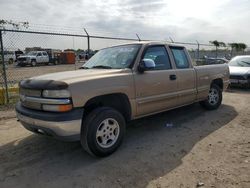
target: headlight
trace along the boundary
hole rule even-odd
[[[42,97],[49,98],[70,98],[71,96],[69,91],[67,90],[44,90],[42,94],[44,96]]]

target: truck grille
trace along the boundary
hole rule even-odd
[[[237,75],[230,75],[230,79],[242,80],[246,80],[243,76]]]
[[[42,110],[42,105],[39,103],[32,102],[28,101],[25,100],[25,97],[41,97],[41,95],[42,91],[40,90],[36,90],[28,89],[20,88],[20,97],[21,105],[27,108],[39,110]]]
[[[18,58],[18,61],[26,61],[26,58],[25,57],[22,57]]]

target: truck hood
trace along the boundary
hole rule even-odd
[[[64,82],[68,84],[78,82],[84,81],[86,80],[97,79],[101,78],[114,76],[118,74],[125,73],[131,73],[131,70],[129,69],[80,69],[82,70],[69,71],[54,73],[44,75],[30,78],[29,80],[49,80],[60,81]]]
[[[243,75],[250,74],[250,67],[243,67],[233,66],[229,66],[230,74],[231,75]]]
[[[18,58],[36,58],[36,56],[26,55],[22,55],[18,56]]]

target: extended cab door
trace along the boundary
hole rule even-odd
[[[175,63],[177,79],[177,89],[179,97],[178,103],[176,104],[181,105],[192,103],[196,100],[197,91],[196,88],[196,73],[191,63],[190,57],[189,57],[188,53],[184,47],[173,46],[169,46],[172,55]]]
[[[151,45],[145,48],[142,54],[141,59],[152,59],[155,63],[155,68],[151,70],[148,70],[143,73],[135,72],[134,76],[136,91],[136,98],[137,116],[142,116],[148,114],[157,112],[162,111],[175,106],[177,99],[178,101],[177,88],[176,71],[174,70],[169,57],[169,54],[165,46],[166,45]]]

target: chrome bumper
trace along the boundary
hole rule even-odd
[[[72,141],[80,140],[80,133],[81,129],[82,117],[81,111],[77,111],[74,113],[70,112],[70,113],[60,115],[60,113],[54,113],[46,114],[46,112],[30,110],[23,107],[20,107],[20,105],[16,105],[16,112],[17,118],[26,129],[35,133],[54,137],[61,140]]]

